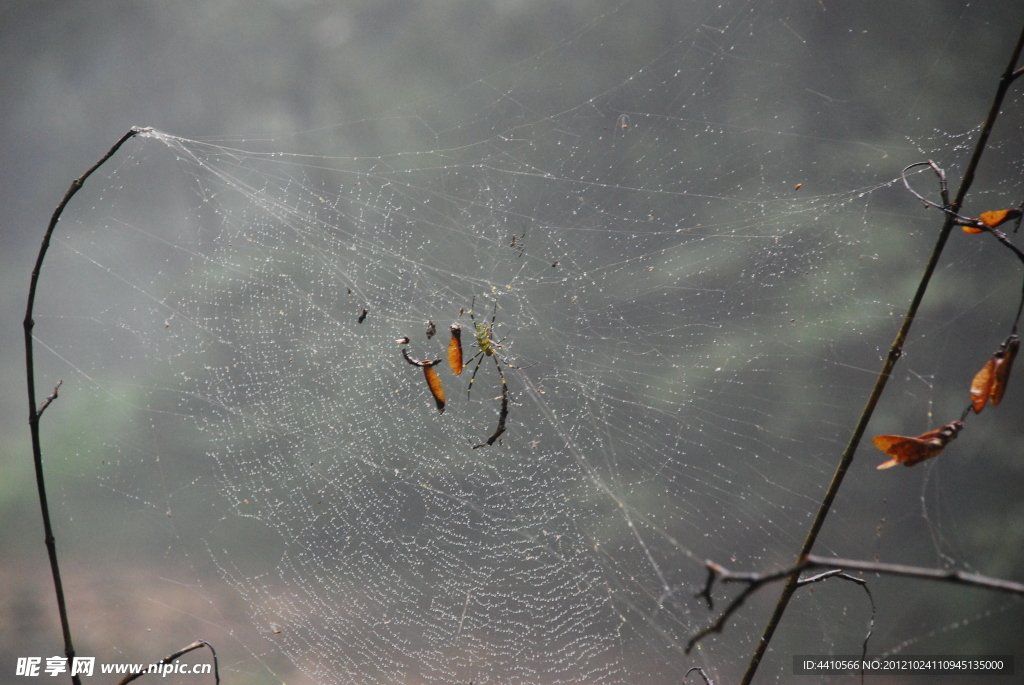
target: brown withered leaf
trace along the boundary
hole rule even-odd
[[[895,435],[882,435],[873,437],[873,442],[876,447],[891,457],[891,459],[879,465],[877,469],[887,469],[900,464],[909,467],[926,460],[933,458],[942,452],[949,442],[955,439],[965,425],[960,421],[953,421],[941,427],[914,437]]]
[[[1000,350],[993,355],[994,367],[991,394],[991,401],[994,406],[998,406],[1003,398],[1015,358],[1020,348],[1020,339],[1014,334],[1009,337]]]
[[[456,376],[461,375],[463,368],[463,354],[461,342],[461,334],[462,328],[458,323],[454,323],[450,326],[451,338],[447,352],[449,365],[452,371]]]
[[[1020,338],[1012,333],[975,376],[972,381],[970,388],[971,405],[975,413],[980,413],[989,400],[995,406],[999,405],[1003,398],[1014,361],[1020,347]]]
[[[409,364],[423,368],[425,379],[438,409],[439,413],[443,413],[445,406],[445,397],[441,381],[433,367],[441,363],[442,359],[417,361],[410,357],[407,349],[402,347],[402,355]]]
[[[430,390],[435,400],[439,413],[443,413],[445,406],[445,396],[440,379],[432,366],[423,366],[424,374]]]
[[[973,378],[970,388],[970,399],[973,410],[976,414],[981,412],[989,401],[991,395],[994,377],[993,373],[995,368],[995,358],[990,358],[982,368]]]

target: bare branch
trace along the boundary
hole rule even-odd
[[[1024,584],[961,571],[927,568],[901,565],[808,555],[805,568],[820,567],[836,568],[931,580],[992,590],[1011,594],[1024,595]]]
[[[37,410],[32,331],[34,327],[33,313],[35,296],[43,263],[55,228],[66,205],[96,170],[116,153],[125,141],[141,133],[152,130],[133,127],[116,142],[104,156],[81,176],[74,180],[53,213],[43,238],[31,277],[25,316],[23,323],[26,364],[26,376],[29,411],[29,423],[37,488],[44,529],[44,540],[48,553],[65,647],[65,656],[71,662],[75,654],[72,642],[66,606],[56,553],[56,547],[49,512],[45,486],[39,430],[39,420],[42,413],[52,400],[56,398],[56,390]],[[81,685],[81,678],[76,673],[70,677],[74,685]]]
[[[901,177],[907,190],[911,193],[927,206],[934,207],[954,216],[959,216],[949,209],[949,202],[947,182],[944,171],[935,162],[928,160],[929,161],[915,163],[908,166],[901,171]],[[940,186],[940,195],[943,201],[942,205],[937,204],[925,198],[912,188],[908,180],[906,175],[908,171],[919,166],[929,166],[939,178]]]
[[[695,635],[688,642],[684,652],[688,654],[699,641],[711,633],[719,633],[723,630],[728,619],[735,611],[739,609],[748,597],[759,589],[762,585],[797,574],[804,569],[803,565],[771,574],[761,575],[753,573],[734,573],[715,563],[707,561],[706,565],[709,570],[709,574],[704,589],[694,596],[706,598],[710,606],[712,602],[711,597],[711,591],[715,580],[720,578],[723,583],[736,582],[746,583],[747,587],[738,595],[731,602],[715,622]]]
[[[835,577],[861,584],[867,592],[872,605],[872,616],[864,646],[865,647],[873,629],[875,606],[865,580],[848,575],[842,570],[851,570],[931,580],[992,590],[1013,594],[1024,595],[1024,584],[960,571],[927,568],[893,564],[808,555],[803,561],[790,568],[767,574],[744,572],[732,572],[710,561],[705,562],[709,572],[704,589],[694,595],[707,599],[710,608],[712,588],[716,580],[726,583],[744,583],[748,586],[733,599],[716,621],[693,636],[687,644],[685,651],[689,653],[695,644],[708,635],[721,632],[732,614],[739,609],[749,596],[766,584],[787,578],[795,578],[794,586],[798,588]],[[806,570],[826,567],[829,571],[804,579],[799,579],[799,574]]]

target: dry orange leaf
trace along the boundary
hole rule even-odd
[[[1022,214],[1020,209],[1007,209],[1003,210],[999,210],[984,212],[980,214],[979,219],[982,223],[991,228],[997,227],[1005,222],[1019,218]]]
[[[409,364],[423,368],[425,378],[429,389],[436,403],[439,413],[443,413],[445,406],[445,397],[441,381],[433,367],[440,363],[442,359],[417,361],[411,358],[408,353],[407,349],[402,347],[402,355]]]
[[[996,361],[991,395],[991,401],[993,405],[998,406],[1004,396],[1014,360],[1020,348],[1020,339],[1015,335],[1011,335],[1005,344],[1006,349],[996,353],[993,358]]]
[[[1003,398],[1015,358],[1020,348],[1020,340],[1016,334],[1011,334],[976,375],[972,381],[970,389],[970,395],[973,411],[979,413],[990,399],[993,406],[998,406]]]
[[[1022,213],[1020,209],[1006,209],[1004,210],[996,210],[984,212],[980,214],[978,221],[989,228],[995,228],[1004,223],[1021,217]],[[971,226],[962,226],[964,232],[973,234],[983,232],[984,229]]]
[[[424,374],[430,390],[435,400],[439,413],[443,413],[445,405],[445,398],[441,382],[436,372],[432,366],[423,366]]]
[[[454,374],[457,376],[461,374],[463,369],[463,355],[461,341],[461,325],[454,323],[450,326],[451,338],[447,352],[449,365]]]
[[[991,396],[994,377],[995,363],[995,357],[989,359],[980,371],[973,378],[970,388],[970,398],[973,410],[976,414],[981,412],[985,407]]]
[[[953,421],[939,428],[914,437],[894,435],[881,435],[873,438],[873,442],[876,447],[891,457],[891,459],[879,465],[877,469],[887,469],[902,463],[908,467],[934,457],[941,453],[948,443],[954,439],[965,425],[960,421]]]

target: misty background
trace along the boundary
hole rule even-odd
[[[278,2],[11,2],[0,5],[0,174],[0,279],[0,370],[7,392],[0,394],[0,566],[0,680],[12,683],[16,656],[60,654],[62,646],[36,500],[26,417],[21,323],[30,270],[51,212],[69,185],[132,125],[150,126],[183,138],[231,140],[239,147],[352,158],[438,148],[437,130],[463,124],[466,139],[482,137],[470,124],[506,91],[541,118],[558,114],[622,84],[683,41],[705,48],[694,27],[726,26],[744,13],[756,13],[757,36],[737,41],[739,56],[707,47],[705,69],[717,77],[687,115],[719,124],[795,135],[786,167],[800,173],[779,183],[779,193],[800,181],[803,193],[848,192],[893,178],[904,165],[926,158],[929,144],[954,164],[970,151],[1024,15],[1006,2],[790,2],[709,4],[702,2],[448,2],[282,0]],[[195,532],[169,522],[155,502],[130,501],[133,479],[152,478],[163,466],[94,475],[75,462],[76,451],[94,453],[117,418],[103,415],[65,389],[42,420],[42,445],[76,652],[109,661],[152,662],[200,637],[217,646],[225,682],[310,682],[250,620],[250,608],[207,558],[183,558],[175,540]],[[917,467],[877,481],[871,445],[861,443],[857,474],[841,494],[820,546],[844,557],[850,548],[885,561],[961,567],[1019,581],[1024,558],[1024,504],[1018,494],[1024,466],[1021,386],[1013,382],[997,419],[969,426],[988,438],[930,484]],[[963,387],[1007,323],[1007,302],[1017,300],[1020,264],[961,242],[955,234],[946,254],[960,269],[941,273],[877,416],[875,432],[919,433],[954,417],[941,405],[929,426],[920,417],[944,400],[940,382]],[[881,192],[880,210],[910,233],[880,235],[874,271],[835,273],[868,291],[859,302],[893,302],[894,318],[836,334],[834,375],[820,386],[852,389],[836,406],[835,433],[846,435],[909,297],[931,245],[938,218],[896,188]],[[982,593],[912,585],[904,581],[878,593],[904,602],[886,648],[905,636],[929,635],[929,649],[1012,653],[1024,633],[1019,602]],[[1022,122],[1018,84],[1010,95],[974,188],[999,203],[1020,203],[999,190],[1021,190]],[[54,309],[101,297],[48,264],[42,276]],[[261,543],[245,539],[245,526],[210,521],[198,533],[237,551],[240,567],[262,568],[245,556]],[[782,472],[811,512],[826,482]],[[767,591],[737,635],[759,634],[775,591]],[[864,151],[845,167],[817,155],[837,141]],[[937,559],[930,532],[937,528],[955,544],[957,559]],[[774,552],[785,558],[795,553],[805,526],[802,511],[793,515],[792,545]],[[917,521],[923,500],[942,495],[940,520]],[[55,380],[43,370],[36,393],[45,398]],[[90,181],[72,203],[96,204]],[[932,180],[918,177],[918,191],[934,196]],[[904,370],[906,365],[936,373],[923,379]],[[992,332],[982,343],[966,340],[979,329]],[[799,644],[802,627],[789,625],[791,644]],[[706,193],[719,191],[716,179],[701,179]],[[726,674],[740,672],[746,662],[721,666]],[[170,207],[182,189],[167,187]],[[758,549],[749,560],[776,559]],[[761,677],[786,681],[785,670]],[[862,600],[850,589],[851,607]]]

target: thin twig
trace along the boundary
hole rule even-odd
[[[993,578],[986,576],[954,570],[936,569],[904,565],[808,555],[805,568],[840,568],[850,571],[860,571],[938,581],[998,591],[1011,594],[1024,595],[1024,583]]]
[[[990,233],[1005,247],[1012,251],[1019,260],[1024,264],[1024,251],[1013,244],[1006,234],[996,228],[985,223],[978,218],[963,217],[957,212],[950,208],[945,173],[932,160],[909,165],[902,170],[901,177],[907,190],[927,206],[938,208],[954,219],[954,224]],[[928,165],[940,179],[940,192],[944,205],[939,205],[919,194],[910,184],[906,176],[907,171],[916,167]],[[1021,314],[1024,309],[1024,291],[1022,295],[1012,331],[1016,333]],[[1024,216],[1024,202],[1018,211],[1014,231],[1016,233]]]
[[[46,496],[39,431],[39,420],[42,413],[51,400],[47,401],[37,410],[32,337],[34,304],[41,268],[55,228],[65,207],[89,177],[119,149],[124,142],[140,133],[153,130],[133,127],[115,143],[112,147],[99,161],[73,182],[54,211],[43,239],[31,277],[25,317],[23,323],[26,360],[26,375],[29,410],[29,422],[37,487],[44,528],[45,541],[52,573],[67,659],[72,662],[75,653],[73,647],[57,557],[55,543]],[[74,685],[81,685],[80,677],[76,674],[71,676]],[[56,399],[56,389],[52,397]]]
[[[196,650],[204,646],[210,649],[212,654],[215,680],[215,685],[219,685],[219,667],[216,653],[212,645],[204,640],[199,640],[178,651],[166,657],[157,663],[161,665],[169,664],[174,660],[189,652]],[[148,673],[148,670],[128,675],[119,682],[118,685],[124,685]]]
[[[821,530],[856,451],[897,360],[902,354],[903,346],[954,224],[954,218],[947,215],[918,287],[865,405],[799,552],[796,558],[803,559],[809,555]],[[972,156],[967,166],[955,199],[948,206],[955,212],[961,207],[964,199],[972,184],[979,163],[1009,87],[1022,71],[1016,68],[1024,43],[1024,28],[1023,26],[1007,67],[1004,71]],[[790,577],[780,596],[739,685],[750,685],[761,661],[797,587],[797,576]]]
[[[863,663],[866,658],[869,640],[873,633],[873,629],[876,616],[876,606],[866,579],[851,576],[840,569],[834,569],[811,577],[798,580],[798,588],[806,585],[819,582],[834,577],[852,582],[860,586],[866,592],[871,608],[871,615],[869,619],[867,632],[862,643],[860,676],[862,685],[864,684],[865,674]]]
[[[748,585],[743,591],[735,597],[714,623],[696,634],[689,640],[685,649],[687,655],[699,641],[711,633],[720,633],[724,628],[730,616],[742,606],[746,599],[764,585],[799,573],[802,568],[788,569],[772,574],[762,575],[751,573],[734,573],[712,562],[706,562],[710,572],[704,589],[695,596],[705,597],[710,604],[711,600],[710,595],[714,581],[719,578],[723,583],[734,582],[742,582]]]
[[[733,572],[711,561],[705,562],[709,572],[704,589],[695,596],[706,597],[709,603],[714,582],[731,583],[744,583],[748,586],[735,597],[715,622],[692,637],[685,650],[688,654],[695,644],[709,634],[721,632],[730,616],[742,605],[749,596],[766,584],[787,578],[797,588],[832,577],[838,577],[861,584],[865,581],[841,573],[845,570],[876,573],[936,581],[997,591],[1011,594],[1024,595],[1024,584],[960,571],[928,568],[894,564],[809,555],[803,561],[789,568],[766,574],[746,572]],[[803,571],[827,567],[830,571],[805,579],[798,578]],[[872,619],[864,645],[866,654],[866,644],[873,628],[874,616],[874,603],[869,591],[872,607]]]
[[[36,413],[37,417],[41,417],[46,408],[58,397],[58,391],[63,381],[59,380],[51,393],[43,402]]]
[[[684,681],[688,680],[689,675],[694,671],[698,672],[703,679],[707,685],[714,685],[714,683],[706,674],[702,668],[698,667],[693,667],[688,670],[684,677]]]
[[[947,213],[952,213],[955,217],[957,215],[949,209],[948,187],[944,171],[935,162],[928,160],[929,161],[914,163],[904,168],[901,172],[901,178],[907,190],[916,197],[927,207],[932,207],[937,208]],[[943,201],[942,205],[937,204],[920,195],[910,184],[906,175],[908,171],[919,166],[928,166],[935,172],[939,179],[940,185],[940,195]]]
[[[1024,262],[1024,251],[1014,245],[1004,233],[995,228],[986,226],[979,221],[974,221],[964,224],[976,228],[980,228],[994,236],[998,241],[1013,252],[1023,264]],[[1022,293],[1011,333],[1016,334],[1022,311],[1024,311],[1024,287],[1022,287]]]

